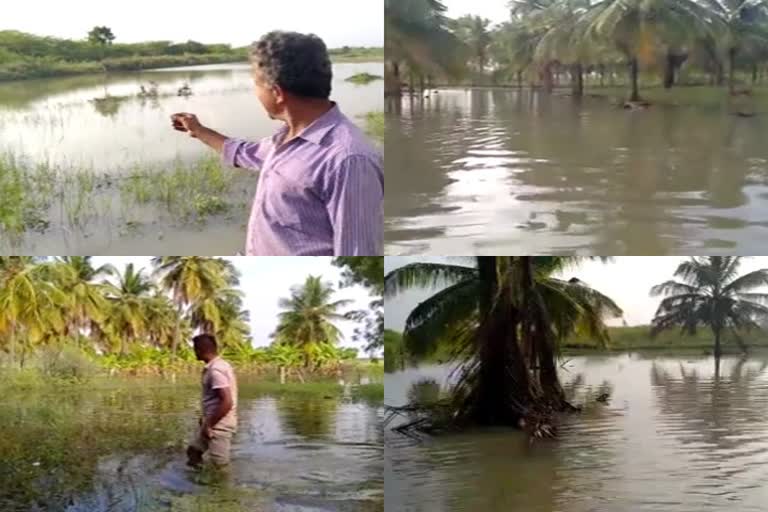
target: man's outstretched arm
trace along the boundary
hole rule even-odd
[[[261,143],[248,142],[228,137],[201,124],[195,114],[185,113],[179,113],[171,116],[174,129],[184,132],[201,141],[216,151],[228,165],[255,170],[262,168],[264,148]]]

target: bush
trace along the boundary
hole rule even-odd
[[[90,380],[98,371],[98,366],[94,363],[81,351],[73,347],[66,346],[61,348],[48,347],[40,352],[39,358],[41,372],[47,377],[55,378],[72,381],[83,382]]]

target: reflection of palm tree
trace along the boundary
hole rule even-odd
[[[277,400],[276,405],[283,429],[288,433],[308,439],[322,439],[333,435],[338,407],[338,401],[333,399],[281,397]]]
[[[754,425],[764,424],[768,417],[764,404],[768,397],[765,388],[756,384],[768,365],[768,361],[762,361],[759,368],[746,367],[746,357],[734,363],[726,378],[715,372],[711,376],[702,374],[702,370],[695,368],[688,368],[679,363],[679,375],[654,361],[651,368],[651,382],[659,407],[660,414],[672,418],[676,423],[670,430],[685,443],[706,442],[723,449],[732,449],[742,445],[744,436],[752,435]]]

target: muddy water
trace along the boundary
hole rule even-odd
[[[240,170],[224,170],[231,183],[223,193],[202,188],[185,199],[186,207],[210,200],[225,204],[227,209],[199,215],[182,215],[162,201],[142,201],[124,190],[129,175],[150,175],[171,172],[177,165],[191,166],[212,153],[203,144],[170,128],[169,115],[179,111],[196,113],[202,122],[229,136],[256,140],[269,135],[281,125],[267,117],[255,96],[248,64],[225,64],[129,73],[36,80],[0,84],[0,160],[24,161],[27,168],[43,168],[58,173],[57,184],[69,178],[73,182],[51,193],[51,205],[35,215],[45,222],[36,222],[20,236],[4,232],[0,221],[0,253],[27,254],[187,254],[208,255],[235,254],[244,248],[247,219],[258,175]],[[381,63],[342,63],[334,65],[333,97],[347,116],[365,128],[364,114],[383,110],[383,80],[359,86],[345,80],[356,73],[383,74]],[[150,88],[150,82],[157,83],[158,97],[139,97],[140,87]],[[192,96],[178,96],[177,91],[188,83]],[[92,177],[80,179],[84,173]]]
[[[533,512],[617,512],[654,511],[683,512],[728,510],[746,512],[764,511],[768,490],[765,485],[768,472],[768,355],[745,360],[725,359],[717,376],[712,359],[693,356],[612,355],[570,358],[562,374],[568,393],[586,408],[582,413],[566,418],[558,441],[530,444],[517,431],[497,430],[446,436],[419,443],[385,430],[385,494],[387,511],[498,511],[521,510]],[[428,377],[445,386],[449,370],[443,366],[429,366],[385,375],[385,403],[402,405],[413,382]],[[607,404],[597,403],[594,398],[605,391],[612,396]]]
[[[646,111],[629,112],[616,108],[604,99],[586,98],[580,103],[569,98],[506,90],[447,89],[427,99],[406,97],[387,102],[387,145],[386,254],[515,254],[519,253],[664,254],[688,254],[692,251],[755,253],[764,248],[762,240],[768,231],[768,147],[765,143],[766,116],[744,118],[730,115],[728,110],[655,106]]]
[[[2,421],[2,434],[7,442],[0,442],[0,478],[5,484],[0,492],[0,509],[13,512],[32,510],[65,510],[69,512],[113,512],[209,510],[226,511],[264,510],[275,511],[383,511],[382,441],[378,405],[363,401],[304,394],[269,395],[241,382],[238,431],[232,443],[232,464],[223,473],[207,466],[200,471],[185,466],[184,447],[194,429],[199,403],[199,389],[193,385],[176,386],[135,380],[107,389],[4,397],[0,403],[3,413],[13,411],[17,421],[9,429],[9,417]],[[100,445],[98,457],[82,447]]]

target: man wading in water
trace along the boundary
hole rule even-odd
[[[217,355],[217,344],[213,335],[201,334],[193,338],[194,351],[197,359],[206,362],[202,375],[202,416],[199,423],[199,429],[194,439],[187,449],[188,464],[194,466],[199,465],[202,461],[203,454],[207,451],[212,462],[220,467],[229,463],[231,439],[236,430],[237,422],[237,384],[234,372],[230,364]]]
[[[182,113],[172,115],[174,129],[188,133],[220,153],[228,165],[261,171],[248,225],[246,255],[381,255],[383,231],[383,158],[372,146],[362,132],[340,110],[337,104],[330,100],[332,74],[330,61],[325,43],[316,36],[289,32],[271,32],[253,45],[251,51],[252,73],[257,96],[270,118],[282,121],[286,125],[271,137],[255,142],[230,138],[202,125],[194,114]]]

